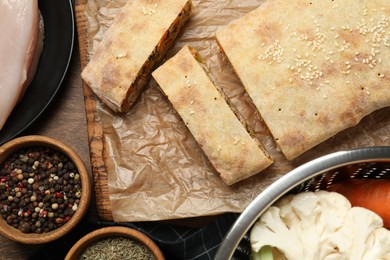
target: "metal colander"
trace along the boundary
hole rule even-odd
[[[319,158],[303,165],[290,172],[271,185],[252,201],[239,217],[230,229],[220,246],[216,255],[215,259],[250,259],[250,246],[248,233],[251,227],[264,212],[275,202],[283,196],[290,193],[295,193],[307,191],[315,191],[327,189],[332,184],[350,178],[365,179],[372,178],[379,179],[383,178],[390,179],[390,147],[369,147],[333,153]]]

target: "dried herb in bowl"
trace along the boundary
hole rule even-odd
[[[104,227],[93,231],[87,234],[74,244],[67,254],[64,260],[113,259],[144,259],[165,260],[165,257],[153,240],[141,232],[131,228],[120,226],[110,226],[108,227]]]
[[[96,241],[84,249],[82,253],[79,258],[79,260],[88,260],[109,259],[114,260],[133,259],[152,260],[156,259],[150,250],[138,241],[129,238],[118,236],[114,236],[112,237],[106,237]]]
[[[51,148],[42,146],[24,148],[10,156],[0,165],[0,215],[8,224],[20,230],[25,233],[42,233],[54,230],[62,226],[69,221],[77,210],[80,200],[82,194],[81,189],[81,180],[80,175],[75,165],[67,156],[60,152]]]

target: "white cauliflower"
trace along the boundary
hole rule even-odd
[[[287,196],[280,200],[267,210],[254,225],[250,235],[252,250],[257,253],[263,246],[269,245],[276,248],[286,256],[288,260],[315,259],[333,260],[346,259],[355,260],[362,259],[366,260],[375,259],[390,259],[390,231],[384,228],[382,219],[376,214],[364,208],[352,207],[349,201],[344,196],[335,192],[319,191],[317,192],[306,192]]]
[[[256,223],[252,229],[250,237],[252,248],[255,252],[259,251],[263,246],[268,245],[277,248],[284,253],[287,258],[292,259],[304,259],[305,257],[302,245],[297,232],[287,227],[280,217],[279,213],[280,209],[276,207],[270,207],[262,216],[262,218]]]

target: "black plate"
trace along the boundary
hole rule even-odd
[[[48,106],[53,99],[61,85],[68,68],[73,49],[74,37],[74,20],[73,9],[71,0],[39,0],[39,8],[44,19],[45,31],[44,47],[41,55],[36,74],[32,82],[28,88],[23,98],[20,102],[14,109],[0,133],[0,145],[22,133],[28,127],[39,117]]]

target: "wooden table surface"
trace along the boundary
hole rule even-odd
[[[76,41],[67,75],[60,89],[55,98],[49,107],[35,123],[21,135],[43,135],[55,138],[65,143],[78,153],[86,165],[91,174],[91,167],[89,155],[89,150],[86,117],[82,84],[80,74],[80,65],[79,50]],[[38,250],[40,246],[23,245],[12,241],[4,237],[0,236],[0,259],[26,259],[32,254]],[[90,211],[88,217],[93,218],[94,211],[92,202]]]

